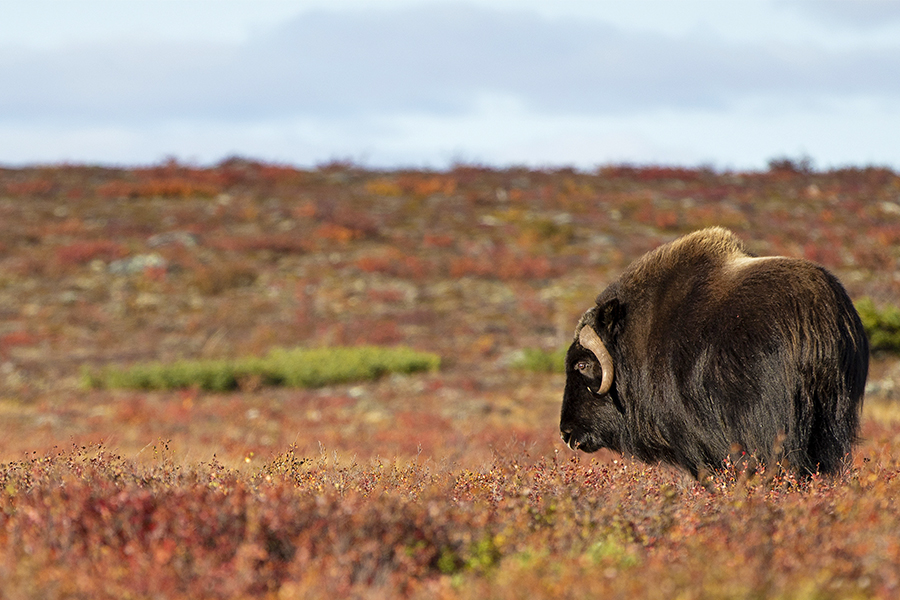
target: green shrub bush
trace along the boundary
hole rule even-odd
[[[900,352],[900,309],[894,306],[888,306],[878,309],[871,298],[866,297],[856,302],[856,307],[861,319],[867,335],[869,339],[870,351],[875,352],[889,352],[896,353]]]
[[[536,372],[555,373],[565,373],[565,357],[567,348],[562,348],[558,350],[551,352],[533,348],[526,348],[518,358],[514,361],[512,366],[518,369]]]
[[[250,357],[234,360],[208,360],[137,364],[129,367],[109,366],[96,371],[84,370],[83,383],[90,388],[121,388],[146,390],[187,388],[192,387],[213,391],[226,391],[238,388],[242,382],[252,380],[264,385],[296,387],[319,387],[332,384],[375,379],[387,373],[410,373],[438,369],[441,359],[435,354],[419,352],[403,347],[390,348],[371,346],[349,347],[274,349],[264,357]]]

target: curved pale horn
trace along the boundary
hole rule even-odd
[[[602,341],[594,330],[589,326],[584,326],[581,330],[579,337],[579,343],[585,348],[592,352],[599,362],[602,372],[602,376],[600,388],[597,392],[600,395],[606,394],[611,387],[613,379],[614,369],[612,359],[608,351]]]

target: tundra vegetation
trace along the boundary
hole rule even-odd
[[[524,598],[895,598],[900,592],[900,369],[896,355],[896,306],[900,291],[900,175],[884,168],[858,168],[818,172],[784,159],[762,173],[609,165],[593,172],[457,167],[444,171],[370,171],[343,163],[305,170],[232,158],[208,169],[171,162],[136,170],[64,165],[0,170],[0,581],[8,598]],[[636,257],[687,232],[715,224],[731,228],[756,254],[807,257],[838,275],[857,305],[874,346],[859,447],[846,475],[798,481],[774,469],[751,473],[728,467],[704,486],[674,468],[637,463],[609,452],[578,455],[564,447],[557,434],[564,377],[554,367],[586,305]],[[321,365],[341,366],[341,350],[363,347],[372,361],[397,350],[426,358],[423,368],[380,367],[345,379],[287,386],[273,358],[315,351]],[[150,366],[167,385],[113,385],[105,376],[139,373]],[[221,386],[203,384],[210,364],[235,377]]]
[[[360,347],[273,349],[265,357],[249,357],[233,360],[219,360],[179,361],[171,364],[157,363],[136,364],[125,368],[110,366],[95,372],[86,369],[83,381],[88,387],[141,389],[150,390],[188,388],[220,392],[241,388],[277,385],[293,387],[320,387],[332,384],[376,379],[388,373],[410,373],[437,369],[441,359],[435,354],[417,352],[404,347],[390,348],[359,346]]]

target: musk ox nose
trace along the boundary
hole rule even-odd
[[[580,445],[578,441],[578,436],[574,435],[571,428],[560,429],[560,436],[562,440],[569,448],[573,450],[577,450]]]
[[[602,446],[601,441],[597,439],[587,431],[576,426],[571,428],[561,428],[560,432],[560,436],[563,442],[573,451],[582,451],[588,453],[594,452]]]

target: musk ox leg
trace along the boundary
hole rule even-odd
[[[836,419],[833,415],[815,414],[807,453],[810,464],[805,466],[812,472],[817,472],[827,475],[838,475],[852,462],[852,445],[856,442],[858,417],[855,412],[852,416]]]

